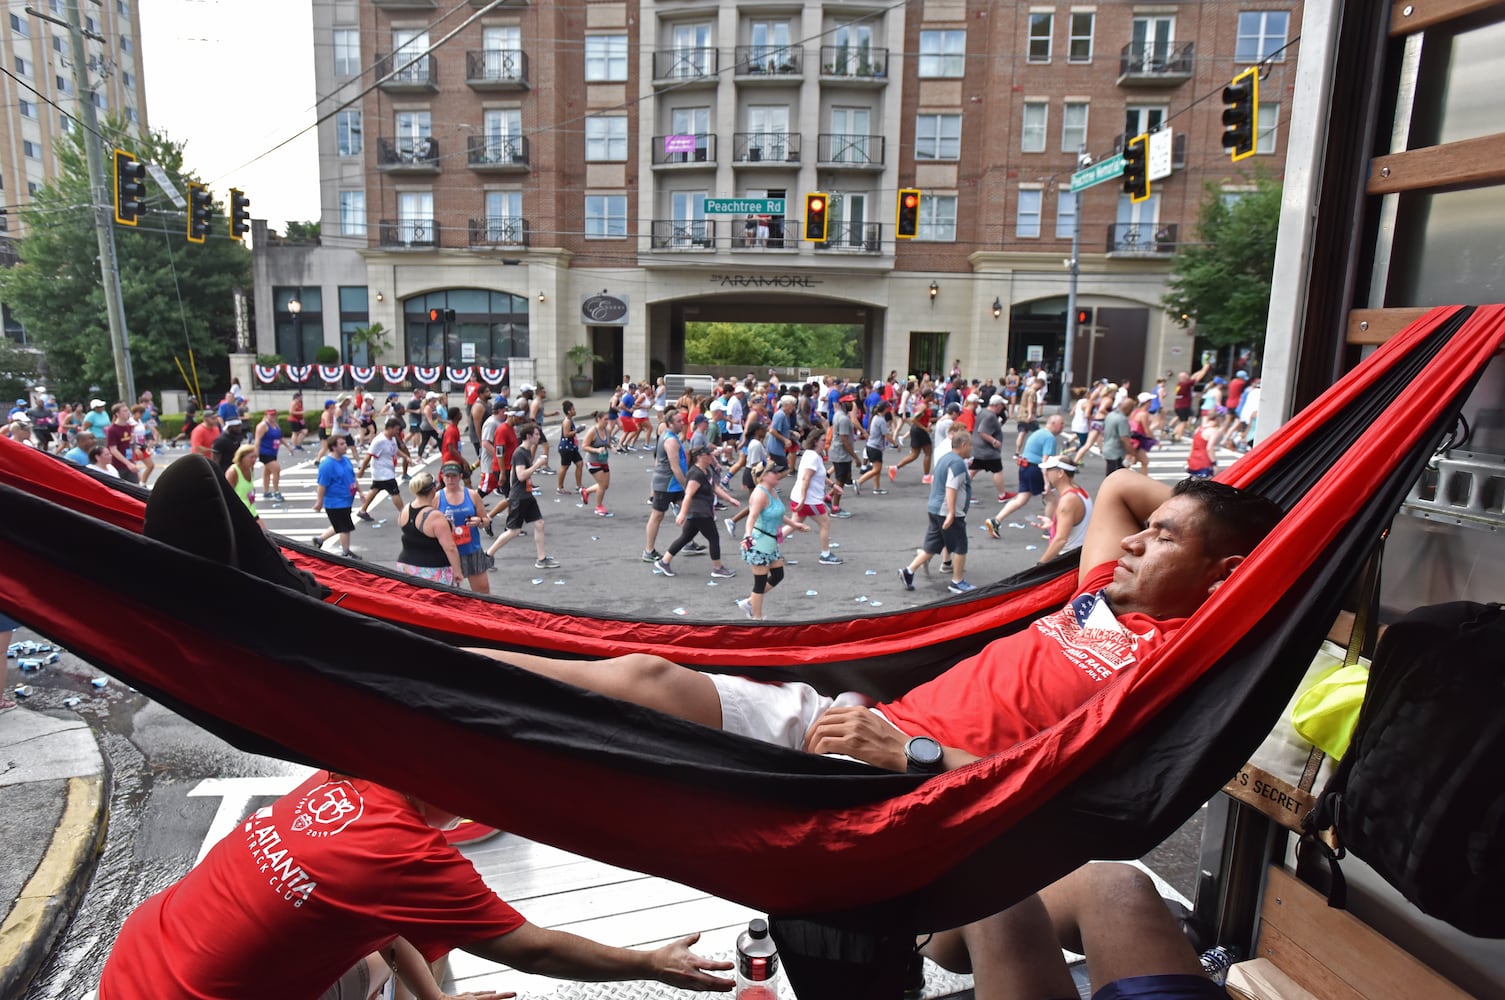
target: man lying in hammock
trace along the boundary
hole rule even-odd
[[[1168,640],[1238,566],[1283,515],[1269,499],[1209,480],[1187,479],[1172,487],[1126,469],[1107,478],[1099,494],[1082,551],[1078,590],[1067,606],[1000,640],[895,700],[876,705],[852,692],[830,698],[801,683],[775,683],[698,672],[652,654],[634,654],[598,661],[566,660],[507,651],[473,650],[565,682],[726,731],[816,753],[845,755],[888,769],[942,772],[1001,751],[1058,722],[1119,674]]]

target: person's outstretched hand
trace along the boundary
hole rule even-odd
[[[686,989],[720,992],[728,992],[734,987],[733,981],[727,978],[710,975],[710,971],[728,971],[734,967],[732,962],[711,960],[696,955],[690,949],[700,938],[699,932],[657,949],[651,955],[656,978],[665,984]]]

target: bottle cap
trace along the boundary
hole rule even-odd
[[[762,918],[755,918],[750,921],[748,928],[749,935],[754,938],[762,938],[768,935],[768,926],[766,921]]]

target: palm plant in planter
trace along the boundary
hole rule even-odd
[[[582,343],[569,348],[565,353],[568,360],[575,365],[576,371],[570,378],[571,394],[578,397],[588,395],[592,387],[592,378],[584,372],[584,366],[605,360],[597,355],[588,344]]]

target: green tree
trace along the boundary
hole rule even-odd
[[[1255,176],[1252,189],[1230,200],[1215,186],[1208,183],[1198,222],[1198,242],[1181,245],[1173,262],[1169,293],[1163,301],[1167,310],[1196,320],[1197,335],[1213,347],[1260,343],[1267,321],[1282,193],[1281,184],[1267,177]]]
[[[286,224],[286,240],[290,242],[307,243],[318,243],[320,239],[320,224],[319,220],[303,221],[290,221]]]
[[[710,322],[686,324],[685,357],[687,364],[762,367],[859,367],[859,327],[834,324],[795,324]]]
[[[233,287],[251,287],[250,253],[229,238],[221,204],[207,242],[201,245],[187,243],[185,212],[174,207],[154,184],[148,181],[148,210],[136,228],[116,225],[114,233],[136,390],[182,387],[176,357],[187,371],[190,346],[205,394],[228,383],[227,355],[234,344]],[[108,387],[106,395],[114,393],[115,379],[81,130],[76,129],[57,143],[61,172],[56,180],[39,190],[21,213],[27,232],[17,245],[21,263],[0,273],[0,295],[26,327],[30,341],[43,352],[48,387],[61,399],[87,399],[92,386]],[[127,137],[118,119],[101,126],[109,141],[164,169],[181,192],[196,176],[184,166],[182,145],[160,135],[137,140]]]

